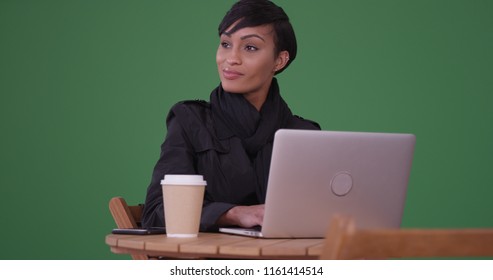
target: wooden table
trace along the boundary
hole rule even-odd
[[[112,252],[119,254],[140,254],[158,257],[185,258],[258,259],[317,259],[321,252],[324,240],[322,239],[260,239],[249,237],[237,236],[218,233],[199,233],[199,236],[195,238],[167,238],[166,235],[148,235],[144,236],[111,234],[106,236],[105,243],[110,246]]]

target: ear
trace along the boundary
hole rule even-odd
[[[276,73],[283,69],[287,64],[289,60],[289,52],[287,51],[281,51],[276,59],[276,66],[275,64],[274,72]]]

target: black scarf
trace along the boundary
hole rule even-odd
[[[228,129],[236,136],[241,139],[244,147],[251,160],[257,176],[258,187],[257,196],[261,204],[265,201],[265,196],[272,152],[272,147],[274,134],[278,129],[286,127],[293,116],[290,109],[280,95],[277,80],[274,78],[270,87],[268,95],[259,112],[242,94],[229,93],[223,90],[222,86],[217,87],[211,94],[210,100],[214,120],[223,122]]]

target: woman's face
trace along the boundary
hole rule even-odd
[[[225,91],[242,94],[255,106],[259,109],[258,105],[262,105],[266,97],[273,77],[276,71],[280,70],[286,64],[288,57],[288,53],[284,51],[275,56],[274,30],[271,25],[267,25],[241,28],[233,33],[227,33],[235,25],[233,25],[220,36],[220,44],[217,51],[216,58],[220,80]]]

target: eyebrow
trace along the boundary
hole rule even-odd
[[[256,34],[248,34],[250,35],[245,35],[239,38],[242,40],[243,40],[254,37],[258,38],[263,41],[265,42],[265,39],[260,36]],[[229,37],[231,37],[232,33],[226,32],[227,31],[223,32],[223,34]]]

